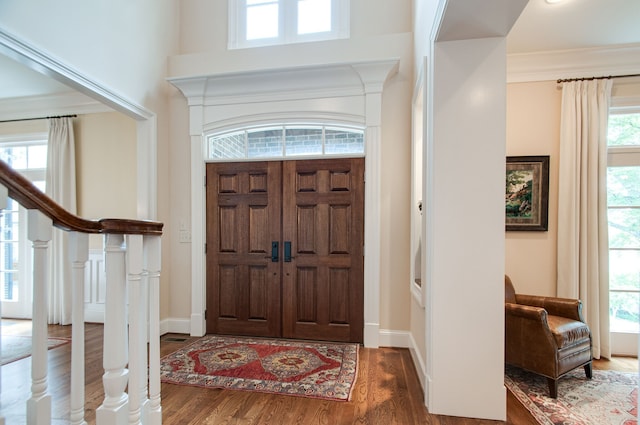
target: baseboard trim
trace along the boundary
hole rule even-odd
[[[411,342],[410,333],[407,331],[398,331],[382,329],[379,332],[379,346],[384,347],[411,348]]]
[[[415,342],[410,332],[406,331],[398,331],[394,330],[380,329],[374,337],[373,332],[374,328],[372,325],[369,329],[369,335],[378,342],[378,346],[402,348],[409,348],[412,352],[416,351],[415,346]],[[175,318],[167,318],[160,321],[160,334],[172,333],[189,334],[191,333],[191,319]]]
[[[190,334],[191,321],[188,319],[172,318],[168,318],[160,321],[160,336],[169,333]]]
[[[409,334],[410,344],[409,349],[420,383],[426,395],[427,391],[426,381],[427,383],[426,367],[424,359],[421,356],[414,338],[412,334]]]

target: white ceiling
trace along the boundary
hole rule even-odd
[[[614,45],[640,43],[640,0],[564,0],[558,3],[550,4],[545,0],[530,0],[509,34],[507,38],[507,53],[525,53],[545,51],[576,49]]]
[[[566,50],[626,44],[640,44],[640,0],[564,0],[559,3],[550,4],[545,0],[530,0],[507,38],[507,50],[509,54],[561,50]],[[9,58],[0,54],[0,99],[33,97],[72,92],[72,89]]]

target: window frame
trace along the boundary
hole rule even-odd
[[[27,319],[31,318],[32,290],[32,247],[28,237],[28,227],[24,224],[28,223],[26,208],[16,203],[19,208],[9,213],[18,215],[18,232],[11,241],[18,242],[18,267],[11,272],[16,274],[19,284],[17,300],[4,300],[4,287],[0,288],[2,292],[1,302],[4,317]],[[0,137],[0,147],[22,147],[48,145],[48,135],[44,132],[21,134]],[[32,182],[46,181],[46,163],[44,168],[33,168],[15,169]]]
[[[626,145],[622,146],[607,146],[607,169],[614,167],[640,167],[640,145],[636,146],[632,145]],[[609,112],[609,116],[613,115],[630,114],[640,114],[640,98],[639,100],[639,106],[630,107],[628,106],[621,107],[611,106]],[[614,329],[610,327],[609,331],[611,332],[612,336],[628,334],[635,335],[640,334],[640,326],[634,333],[628,330]],[[636,290],[612,289],[609,287],[609,293],[617,292],[632,293],[640,294],[640,289]],[[607,206],[607,210],[615,209],[630,208],[623,206]],[[608,251],[616,250],[628,250],[625,249],[608,246]],[[632,208],[638,206],[631,206]]]
[[[255,124],[213,131],[204,134],[205,148],[205,161],[210,162],[239,162],[282,160],[296,160],[330,158],[350,158],[365,157],[367,144],[365,128],[361,126],[351,125],[333,122],[323,123],[305,121],[301,122],[284,122]],[[286,140],[287,130],[298,130],[301,129],[321,129],[321,153],[289,153]],[[249,156],[248,134],[266,130],[281,131],[282,144],[279,155]],[[362,151],[354,152],[327,152],[327,131],[335,130],[362,134]],[[211,153],[211,139],[228,137],[233,135],[242,135],[244,146],[244,156],[214,157]]]
[[[307,42],[350,38],[350,0],[331,0],[331,31],[302,34],[297,34],[298,2],[301,0],[275,0],[278,4],[278,37],[247,40],[247,7],[246,0],[228,0],[228,50],[278,45],[282,45]]]

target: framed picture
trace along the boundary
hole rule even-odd
[[[512,156],[507,158],[506,163],[505,215],[506,231],[548,231],[548,203],[549,181],[549,156]]]

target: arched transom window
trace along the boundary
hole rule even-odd
[[[207,137],[207,156],[209,160],[270,159],[289,157],[307,157],[346,156],[353,157],[364,156],[364,131],[360,128],[352,127],[321,125],[285,125],[281,124],[247,128],[213,134]]]

